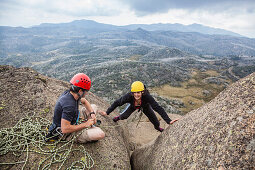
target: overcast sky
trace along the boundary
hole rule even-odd
[[[207,26],[229,30],[251,38],[255,38],[255,0],[0,0],[0,26],[20,26],[27,27],[44,23],[59,23],[82,19],[88,19],[103,23],[117,25],[140,24],[165,23],[178,23],[186,25],[196,23]]]

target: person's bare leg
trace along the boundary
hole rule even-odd
[[[94,141],[102,139],[105,137],[105,133],[98,127],[93,127],[87,130],[88,140],[89,141]]]
[[[76,142],[81,143],[85,143],[90,142],[97,141],[104,138],[105,137],[105,133],[98,127],[93,127],[89,129],[84,129],[81,134],[79,133],[82,131],[75,132],[74,135],[80,134],[79,136],[77,136],[76,141]]]
[[[104,138],[105,137],[105,133],[98,127],[92,127],[88,129],[87,128],[86,133],[85,133],[79,136],[78,139],[80,142],[81,143],[92,141],[96,141]],[[82,109],[82,113],[85,114],[86,118],[89,119],[90,117],[88,110],[84,107]],[[97,105],[93,104],[91,104],[91,106],[95,113],[96,114],[98,109]]]
[[[88,114],[90,114],[86,108],[84,107],[82,107],[81,112],[82,113],[81,116],[83,119],[89,119],[90,117],[90,115]],[[91,104],[92,109],[94,110],[95,114],[97,114],[98,107],[96,106],[98,105],[93,104]],[[85,116],[82,114],[87,114]]]

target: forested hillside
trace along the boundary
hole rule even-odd
[[[93,21],[80,20],[69,23],[57,24],[43,24],[31,28],[13,27],[0,27],[0,65],[12,65],[18,67],[28,66],[33,68],[45,75],[67,81],[75,74],[79,72],[83,72],[89,75],[92,80],[92,91],[96,94],[110,102],[129,91],[130,85],[133,81],[138,80],[143,81],[154,96],[167,108],[168,112],[177,113],[185,113],[209,101],[214,97],[229,84],[255,71],[255,40],[248,38],[228,35],[210,34],[203,34],[196,32],[182,32],[171,29],[164,25],[164,29],[154,29],[163,27],[154,25],[138,28],[134,25],[130,27],[121,27],[110,25],[97,23]],[[177,90],[173,88],[179,88],[184,95],[180,96],[173,93],[162,90],[163,86],[170,91]],[[189,91],[194,91],[194,87],[201,87],[194,93]],[[176,106],[173,106],[168,103],[175,103],[178,101]]]

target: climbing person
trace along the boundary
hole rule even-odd
[[[51,138],[58,139],[60,138],[66,140],[70,140],[72,136],[77,136],[75,141],[79,143],[84,143],[92,141],[96,141],[104,138],[105,134],[99,127],[93,126],[97,122],[96,115],[96,105],[91,104],[86,100],[85,96],[90,89],[91,85],[91,80],[86,74],[82,73],[77,73],[79,74],[74,75],[70,81],[71,85],[70,90],[66,90],[58,99],[56,103],[54,112],[53,121],[48,131],[46,138],[46,140]],[[80,102],[84,107],[82,110],[82,115],[85,122],[78,124],[79,116],[79,106]]]
[[[108,108],[106,112],[102,111],[100,111],[102,116],[103,115],[109,115],[114,109],[127,103],[129,103],[122,113],[118,116],[114,117],[113,120],[115,122],[126,119],[137,109],[142,110],[143,113],[148,117],[150,121],[154,126],[155,129],[161,132],[165,129],[160,127],[160,123],[155,114],[153,110],[154,110],[159,113],[162,118],[164,119],[167,124],[172,124],[178,120],[179,119],[171,120],[165,111],[155,100],[150,94],[142,82],[138,81],[136,81],[132,83],[131,88],[131,92],[128,93],[113,102],[113,104]]]

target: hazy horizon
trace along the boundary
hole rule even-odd
[[[216,0],[212,1],[206,0],[162,0],[158,1],[154,0],[121,0],[123,1],[113,0],[59,0],[52,1],[46,0],[0,0],[0,26],[7,26],[18,27],[16,26],[29,27],[39,25],[43,23],[66,23],[71,21],[84,19],[89,20],[93,20],[100,23],[109,24],[119,26],[134,24],[153,24],[162,23],[190,25],[195,23],[210,27],[227,30],[251,38],[255,38],[255,0]]]

